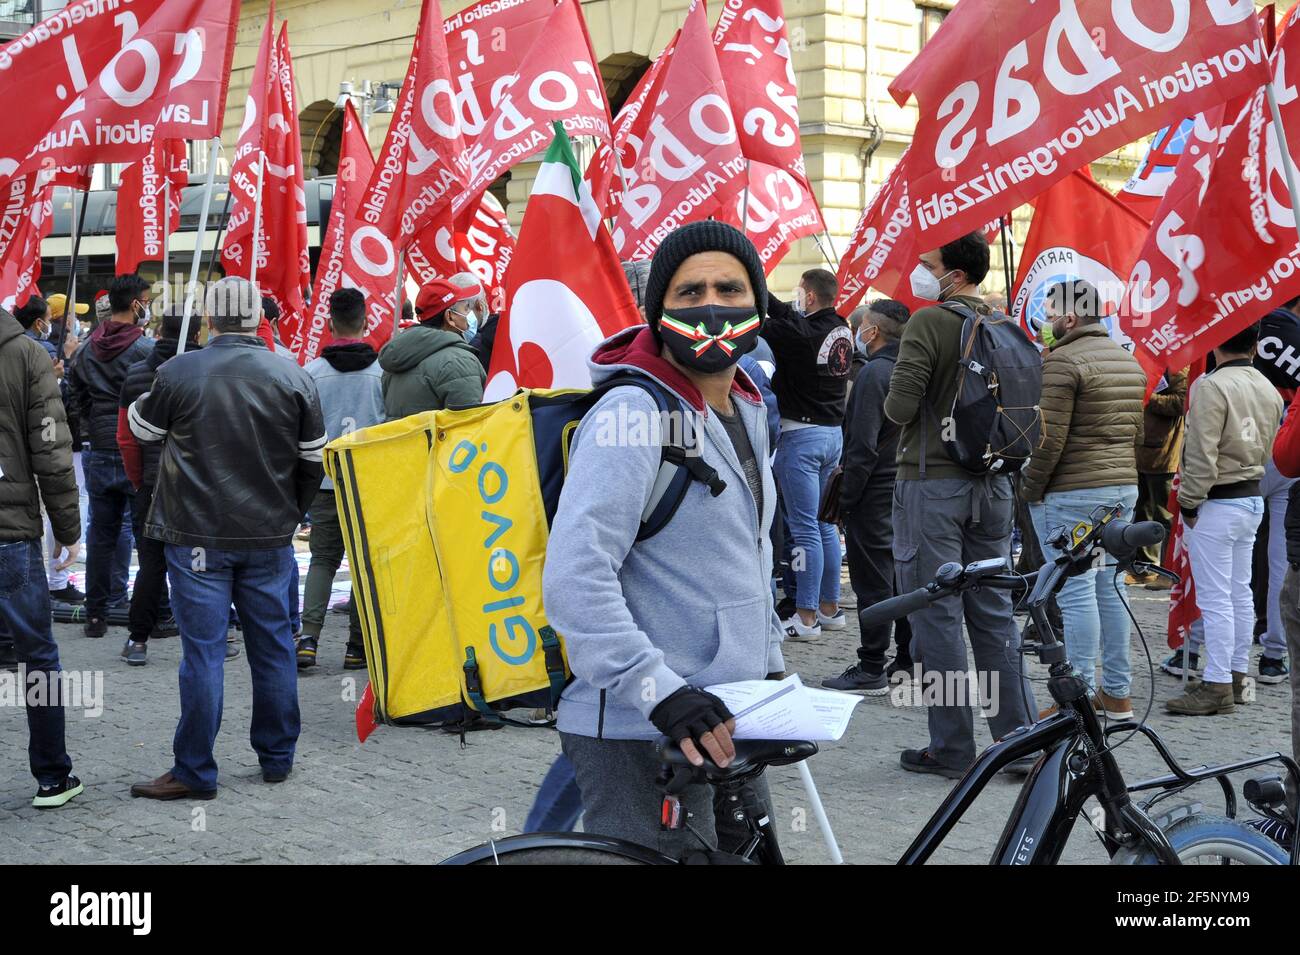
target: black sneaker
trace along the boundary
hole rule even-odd
[[[60,807],[77,795],[83,792],[84,788],[80,780],[74,775],[69,775],[60,783],[52,787],[39,787],[38,792],[32,803],[33,807],[40,809],[51,809]]]
[[[1194,675],[1199,666],[1198,654],[1187,650],[1185,645],[1173,651],[1170,657],[1160,664],[1160,670],[1175,676]]]
[[[863,670],[859,663],[846,668],[840,676],[823,680],[822,686],[830,689],[863,694],[867,696],[880,696],[889,694],[890,685],[884,672],[873,673]]]
[[[1289,675],[1289,667],[1284,657],[1279,659],[1260,656],[1258,663],[1258,673],[1257,678],[1258,682],[1271,685],[1285,682]]]
[[[890,685],[912,678],[916,663],[910,659],[903,659],[896,658],[887,666],[885,674]]]
[[[344,670],[353,670],[366,669],[367,663],[364,648],[359,645],[349,643],[346,648],[343,664]]]
[[[265,783],[272,784],[281,783],[287,779],[291,771],[287,769],[281,770],[267,770],[263,769],[262,776]]]
[[[62,588],[58,590],[51,590],[49,591],[51,601],[69,604],[82,604],[85,600],[85,594],[69,582]]]
[[[298,670],[304,670],[316,665],[318,638],[312,637],[302,637],[297,642],[296,657]]]
[[[925,750],[908,749],[903,751],[900,756],[900,764],[905,770],[917,773],[938,775],[951,779],[960,779],[965,775],[965,771],[943,765],[936,760]]]
[[[101,638],[106,635],[108,628],[108,624],[107,619],[103,616],[91,616],[87,620],[84,626],[84,635],[88,638]]]
[[[179,627],[174,615],[170,615],[165,618],[159,620],[150,633],[150,639],[162,639],[179,636]]]
[[[346,615],[351,613],[352,605],[352,599],[350,598],[345,602],[329,609],[330,613]]]
[[[133,666],[143,666],[147,664],[147,644],[142,642],[137,642],[133,641],[128,638],[122,651],[121,655],[128,665]]]

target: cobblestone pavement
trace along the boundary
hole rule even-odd
[[[180,639],[153,642],[145,668],[128,668],[118,657],[126,631],[114,627],[106,639],[86,639],[78,625],[55,626],[65,669],[103,674],[103,714],[68,713],[68,746],[87,791],[61,810],[42,813],[29,807],[34,785],[25,765],[27,730],[21,707],[0,706],[0,863],[288,862],[317,863],[429,862],[521,827],[536,787],[558,750],[558,737],[550,729],[511,729],[471,734],[464,749],[455,736],[417,728],[380,727],[363,746],[356,741],[353,713],[367,675],[342,670],[346,618],[330,613],[321,648],[321,663],[300,680],[303,727],[294,774],[284,785],[264,785],[247,739],[251,697],[245,656],[229,661],[223,730],[216,745],[222,788],[214,801],[158,803],[130,798],[129,784],[157,776],[170,767],[170,743],[178,712],[176,672]],[[844,739],[825,748],[809,763],[847,862],[891,863],[905,848],[952,784],[940,778],[906,773],[898,765],[899,750],[926,743],[925,710],[878,697],[859,705]],[[1287,686],[1258,686],[1256,703],[1221,718],[1179,718],[1163,713],[1162,702],[1178,692],[1178,680],[1157,672],[1152,723],[1187,766],[1290,747]],[[985,862],[1018,792],[1018,782],[999,778],[949,837],[935,862]],[[790,862],[817,863],[828,860],[794,767],[770,771],[783,848]],[[812,684],[852,663],[858,633],[850,629],[786,649],[788,667]],[[1164,647],[1165,596],[1129,589],[1134,609],[1159,660]],[[1162,767],[1150,746],[1136,739],[1120,750],[1120,763],[1129,778],[1158,774]],[[1080,823],[1065,853],[1069,863],[1103,862],[1107,859],[1085,821]],[[1141,714],[1150,685],[1145,653],[1134,637],[1134,696]],[[1031,665],[1040,704],[1045,705],[1044,670]],[[1199,788],[1207,805],[1218,806],[1214,788]],[[982,746],[990,737],[979,718],[975,719]]]

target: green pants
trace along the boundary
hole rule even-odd
[[[333,488],[319,490],[313,500],[309,511],[311,522],[310,544],[311,560],[306,581],[302,619],[303,636],[319,638],[323,626],[334,578],[345,554],[344,542]],[[349,644],[362,646],[362,636],[355,598],[349,616]]]

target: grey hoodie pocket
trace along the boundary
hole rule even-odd
[[[763,678],[766,674],[769,633],[771,625],[767,601],[763,595],[721,605],[716,608],[718,643],[717,651],[712,660],[695,674],[681,674],[692,685],[703,687],[711,684]]]

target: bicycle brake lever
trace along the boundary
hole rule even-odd
[[[1134,570],[1143,575],[1150,573],[1169,580],[1173,583],[1177,584],[1182,582],[1182,578],[1176,573],[1157,564],[1153,564],[1145,562],[1134,562],[1132,566]]]

